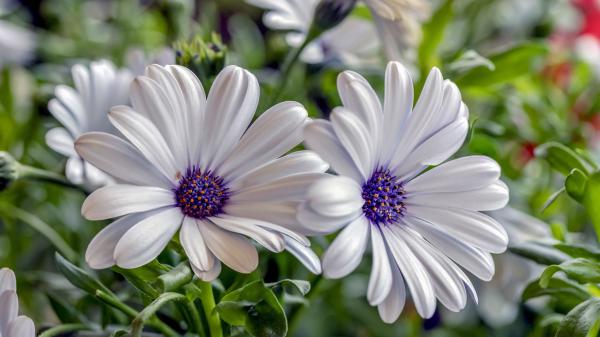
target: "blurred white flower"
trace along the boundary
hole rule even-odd
[[[0,68],[1,68],[9,64],[25,64],[31,60],[34,54],[36,43],[36,39],[35,34],[30,31],[3,20],[0,20]]]
[[[494,256],[496,267],[496,273],[491,281],[486,283],[480,283],[477,287],[480,294],[480,302],[477,308],[482,318],[489,324],[495,326],[501,326],[509,324],[514,321],[518,313],[521,294],[527,284],[539,276],[544,268],[532,261],[510,253]],[[548,224],[530,215],[510,207],[506,207],[501,210],[494,211],[488,213],[505,227],[509,237],[509,245],[521,244],[527,241],[552,241],[552,236]]]
[[[337,86],[343,106],[333,110],[330,121],[318,120],[306,125],[304,132],[306,145],[319,154],[341,176],[326,176],[309,188],[306,201],[298,208],[298,220],[315,234],[329,233],[343,228],[323,256],[323,272],[326,277],[339,278],[349,274],[358,266],[370,240],[373,254],[372,270],[367,293],[369,304],[378,306],[380,316],[386,322],[396,321],[404,306],[407,286],[417,310],[422,317],[432,317],[436,307],[436,298],[451,311],[460,311],[466,304],[468,292],[477,300],[472,284],[459,265],[481,279],[490,280],[495,272],[491,253],[502,253],[506,248],[509,238],[499,222],[479,212],[502,208],[508,202],[508,188],[500,179],[500,167],[492,159],[482,156],[465,157],[442,163],[460,148],[468,132],[468,111],[456,86],[443,78],[438,69],[433,69],[426,80],[421,96],[413,109],[413,84],[408,71],[398,62],[389,62],[385,78],[385,96],[383,107],[377,95],[366,80],[357,73],[346,71],[339,76]],[[439,166],[424,172],[431,164]]]
[[[596,77],[600,77],[600,41],[595,37],[589,34],[585,34],[576,38],[574,48],[576,56],[580,59],[588,64]]]
[[[35,327],[33,322],[29,317],[23,316],[18,316],[19,307],[18,298],[16,291],[16,279],[13,271],[7,268],[2,268],[0,271],[0,336],[7,337],[35,337]]]
[[[49,102],[48,108],[51,113],[63,126],[49,130],[46,136],[46,141],[49,147],[69,158],[66,167],[66,177],[75,184],[84,184],[87,188],[92,189],[112,182],[112,178],[85,161],[75,152],[74,145],[75,139],[85,132],[98,131],[113,133],[116,131],[108,121],[108,113],[111,107],[129,103],[129,89],[132,79],[131,73],[125,69],[118,70],[110,61],[102,60],[90,63],[89,67],[78,64],[72,67],[71,71],[75,88],[64,85],[58,85],[55,89],[55,98]]]
[[[179,239],[197,276],[204,280],[212,280],[219,275],[222,262],[238,272],[249,273],[258,266],[257,249],[246,236],[275,253],[286,249],[296,256],[313,272],[320,273],[320,264],[301,228],[297,225],[296,210],[307,189],[329,167],[315,154],[307,150],[284,155],[302,140],[302,129],[307,120],[307,113],[301,104],[293,102],[284,102],[270,108],[249,126],[258,104],[260,91],[256,78],[246,70],[235,66],[226,67],[217,77],[207,98],[199,79],[186,67],[151,65],[146,70],[146,76],[137,77],[131,88],[131,108],[127,106],[114,107],[109,114],[110,121],[130,142],[108,133],[96,132],[85,134],[76,141],[76,150],[84,159],[123,182],[101,188],[90,195],[82,205],[82,214],[89,220],[99,220],[121,217],[99,233],[90,244],[86,253],[87,263],[94,268],[107,268],[115,264],[123,268],[136,268],[149,262],[158,256],[179,230]]]
[[[165,47],[153,53],[147,54],[142,48],[133,48],[128,51],[126,55],[126,61],[127,67],[133,74],[135,76],[143,75],[146,67],[151,64],[167,65],[171,65],[175,64],[175,52],[173,49]]]

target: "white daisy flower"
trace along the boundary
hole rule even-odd
[[[35,327],[33,322],[29,317],[23,316],[18,316],[19,305],[16,290],[16,279],[13,271],[7,268],[2,268],[0,271],[0,336],[9,337],[35,337]]]
[[[90,244],[86,253],[87,263],[94,268],[107,268],[116,264],[123,268],[137,268],[155,259],[179,230],[179,241],[189,258],[193,270],[202,280],[213,280],[221,271],[221,262],[238,272],[249,273],[258,266],[257,249],[246,236],[275,253],[286,249],[297,257],[313,272],[320,273],[318,257],[308,248],[310,244],[297,222],[295,212],[307,189],[329,166],[311,151],[302,151],[283,156],[302,140],[302,129],[307,120],[307,113],[301,104],[293,102],[280,103],[267,110],[249,127],[259,100],[260,89],[256,78],[246,70],[235,66],[228,66],[217,76],[207,98],[199,79],[185,67],[152,65],[147,68],[146,75],[135,79],[131,88],[132,108],[125,106],[114,107],[109,114],[110,121],[129,141],[108,133],[96,132],[85,134],[76,141],[76,150],[84,159],[123,182],[96,190],[84,202],[81,213],[89,220],[99,220],[121,217],[99,233]]]
[[[36,45],[36,38],[34,33],[24,28],[15,25],[5,20],[0,20],[0,68],[1,68],[9,64],[25,64],[30,61],[33,57]]]
[[[339,76],[337,87],[344,106],[333,110],[330,121],[320,120],[312,122],[304,128],[305,143],[322,157],[339,175],[322,178],[309,189],[306,200],[298,209],[298,220],[315,233],[327,233],[344,228],[323,255],[323,274],[329,278],[340,278],[352,272],[359,264],[370,240],[373,254],[372,270],[367,293],[369,304],[378,306],[380,316],[386,323],[395,321],[403,309],[407,286],[417,310],[422,317],[432,317],[436,307],[436,298],[450,310],[458,311],[465,307],[468,292],[477,300],[472,284],[459,265],[482,280],[490,280],[495,271],[491,254],[505,251],[508,240],[506,232],[497,221],[479,212],[501,208],[508,202],[508,188],[500,179],[500,167],[492,160],[483,156],[470,156],[442,163],[460,148],[468,132],[468,111],[456,86],[443,78],[438,69],[433,69],[427,79],[420,98],[413,109],[413,87],[409,72],[400,64],[392,61],[387,67],[385,79],[385,97],[383,105],[367,81],[357,73],[346,71]],[[440,165],[427,171],[430,165]]]
[[[125,104],[129,103],[129,87],[133,77],[127,69],[119,70],[110,61],[102,60],[90,63],[89,67],[78,64],[73,66],[71,70],[75,88],[64,85],[58,85],[55,89],[55,98],[49,102],[48,108],[51,113],[63,126],[49,130],[46,136],[46,141],[49,147],[69,158],[66,167],[66,177],[75,184],[83,184],[90,189],[111,183],[113,179],[82,159],[75,151],[74,142],[80,135],[86,132],[97,131],[112,133],[116,131],[108,121],[108,112],[112,106]]]

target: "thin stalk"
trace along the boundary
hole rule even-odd
[[[19,176],[25,178],[29,178],[46,182],[52,183],[71,188],[83,190],[80,186],[73,184],[62,175],[57,173],[34,167],[20,164],[19,167]]]
[[[71,332],[79,331],[92,330],[90,327],[84,324],[65,324],[63,325],[59,325],[51,328],[45,331],[38,336],[39,337],[52,337],[66,333]]]
[[[133,320],[131,327],[131,337],[141,337],[143,331],[144,325],[152,319],[155,315],[158,310],[165,305],[170,302],[178,301],[182,301],[187,300],[185,296],[180,293],[163,293],[155,300],[140,312]]]
[[[200,299],[201,299],[204,311],[209,327],[211,337],[221,337],[223,336],[220,318],[219,315],[215,309],[216,305],[212,288],[212,286],[209,282],[199,281],[197,284],[201,290]]]
[[[189,312],[192,319],[192,324],[194,328],[194,330],[200,335],[198,336],[204,337],[206,336],[200,317],[200,315],[196,306],[192,300],[186,298],[184,302],[186,308],[188,312]]]

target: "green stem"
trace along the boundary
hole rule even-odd
[[[20,164],[19,167],[19,178],[29,178],[46,182],[48,182],[75,189],[81,189],[81,187],[72,183],[68,180],[62,175],[57,173],[34,167]]]
[[[0,206],[0,210],[5,216],[14,218],[27,224],[47,238],[68,260],[73,261],[77,260],[78,255],[70,246],[51,226],[32,214],[17,207],[7,204],[2,203]]]
[[[160,308],[170,302],[177,301],[183,301],[187,299],[183,294],[169,292],[171,293],[162,293],[157,299],[143,309],[134,319],[132,323],[131,334],[132,337],[141,337],[143,330],[144,326],[156,313]]]
[[[212,288],[212,285],[208,282],[199,281],[197,284],[201,290],[200,299],[201,299],[204,311],[209,327],[211,337],[221,337],[223,336],[220,318],[219,315],[215,309],[216,305]]]
[[[38,336],[39,337],[51,337],[63,334],[69,332],[70,332],[90,330],[92,329],[88,326],[84,324],[65,324],[63,325],[59,325],[51,328],[45,331]]]
[[[200,315],[196,306],[192,300],[186,298],[185,302],[184,303],[187,310],[189,312],[192,319],[192,323],[194,327],[194,329],[200,336],[204,337],[205,335],[204,329],[201,322]]]

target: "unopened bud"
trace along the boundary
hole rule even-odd
[[[321,2],[317,5],[313,21],[313,25],[318,29],[324,31],[334,27],[344,20],[352,11],[356,4],[357,0],[321,0]]]
[[[227,47],[223,43],[219,34],[212,33],[210,39],[205,40],[198,36],[189,41],[179,41],[175,43],[176,57],[176,63],[186,67],[193,71],[200,79],[204,85],[210,84],[217,74],[224,68],[227,51]]]
[[[9,184],[18,179],[19,175],[19,170],[20,164],[16,161],[12,155],[7,152],[0,152],[0,191],[4,190]]]

